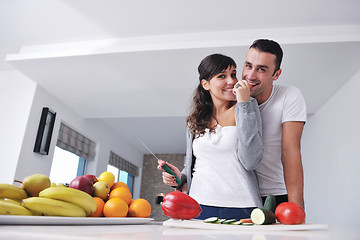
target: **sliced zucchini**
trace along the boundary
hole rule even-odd
[[[224,221],[220,224],[231,224],[237,221],[236,219],[229,219]]]
[[[262,225],[275,223],[276,219],[275,214],[271,211],[267,209],[265,209],[255,208],[251,213],[250,217],[251,217],[252,222],[255,224]]]
[[[242,223],[241,225],[247,226],[254,225],[254,223]]]
[[[241,225],[244,223],[241,221],[236,221],[231,223],[233,225]]]
[[[276,205],[276,200],[274,195],[270,194],[266,197],[264,205],[264,209],[270,210],[271,212],[275,213]]]
[[[212,217],[202,220],[206,223],[215,223],[220,219],[217,217]]]
[[[225,221],[227,220],[225,219],[217,219],[219,220],[215,223],[220,223],[220,224],[224,222]]]

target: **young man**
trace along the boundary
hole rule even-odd
[[[300,148],[300,144],[303,128],[306,121],[306,105],[303,97],[300,91],[296,87],[288,86],[274,85],[273,82],[278,79],[282,71],[280,67],[283,54],[281,47],[277,42],[265,39],[258,39],[250,47],[246,57],[242,74],[242,79],[247,80],[249,84],[254,85],[251,89],[251,94],[258,102],[262,119],[263,130],[263,134],[262,138],[264,151],[263,158],[257,170],[259,181],[261,194],[263,199],[269,194],[273,194],[276,198],[277,204],[286,201],[294,202],[304,208],[303,191],[303,171]]]

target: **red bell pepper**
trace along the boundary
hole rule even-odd
[[[164,200],[161,205],[164,215],[165,215],[171,218],[176,219],[188,220],[196,217],[199,216],[202,210],[198,202],[186,194],[178,191],[174,191],[169,193],[165,195]]]

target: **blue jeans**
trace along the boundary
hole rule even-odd
[[[196,218],[194,219],[198,219],[203,220],[210,217],[217,217],[223,219],[234,219],[238,220],[246,218],[250,218],[250,215],[254,207],[248,208],[238,208],[218,207],[212,206],[200,205],[202,209],[202,211],[200,215]]]

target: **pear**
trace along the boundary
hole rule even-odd
[[[41,174],[33,174],[35,175],[31,175],[24,178],[21,188],[25,190],[29,196],[36,197],[38,197],[39,193],[40,192],[45,189],[50,187],[51,186],[51,182],[49,178],[45,175]]]
[[[98,181],[94,185],[93,184],[94,188],[93,196],[98,197],[104,200],[107,198],[110,191],[110,187],[109,187],[108,183],[107,183],[103,181]]]

